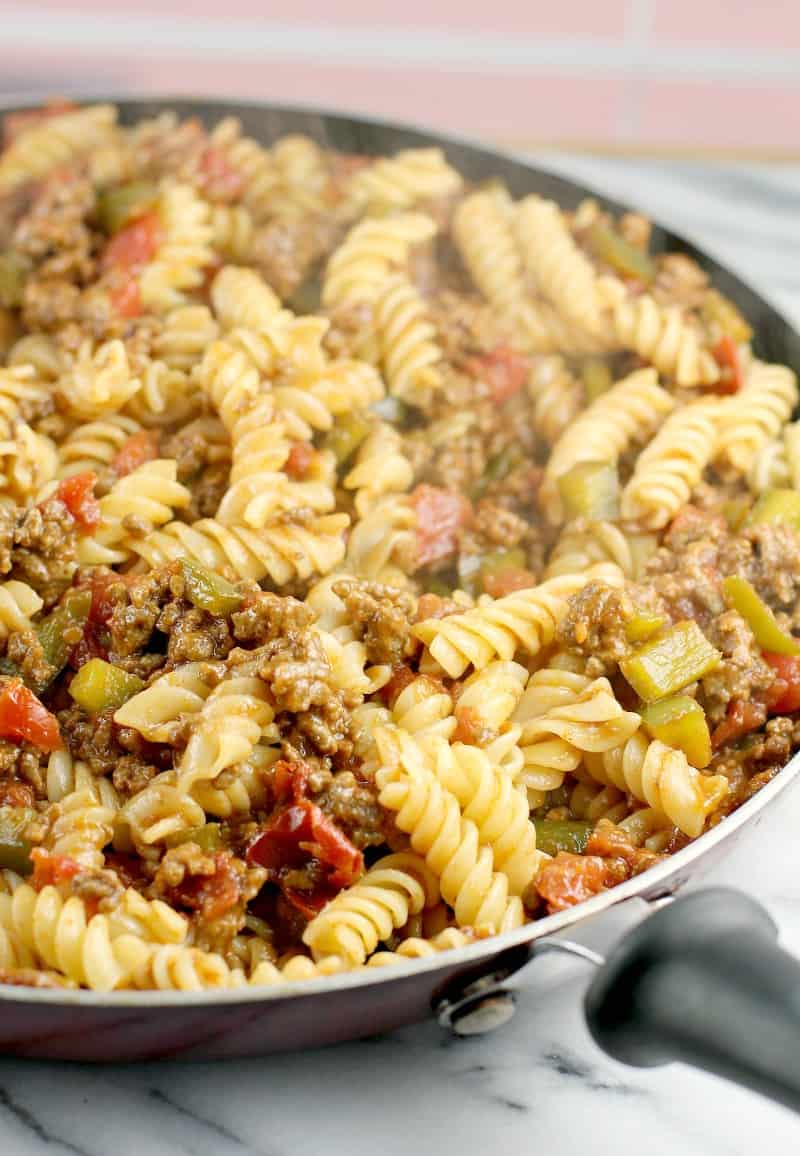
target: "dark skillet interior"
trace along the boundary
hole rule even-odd
[[[348,1040],[425,1019],[444,993],[458,992],[470,979],[496,971],[513,972],[530,956],[534,938],[580,921],[582,917],[636,893],[651,899],[676,890],[693,871],[696,860],[714,861],[748,816],[754,818],[800,771],[800,762],[787,768],[737,813],[695,844],[649,872],[583,906],[457,953],[446,953],[398,975],[381,972],[326,980],[276,999],[277,991],[182,994],[170,993],[113,993],[107,998],[96,993],[35,990],[0,985],[0,1053],[32,1057],[103,1062],[161,1058],[206,1059],[255,1055]],[[174,109],[181,117],[196,116],[212,125],[227,115],[239,117],[247,133],[267,144],[288,133],[305,133],[324,145],[349,153],[382,154],[410,147],[441,146],[452,163],[472,182],[501,177],[515,196],[537,192],[571,208],[590,195],[617,213],[634,208],[596,193],[593,189],[504,155],[445,136],[383,122],[311,110],[221,101],[164,98],[159,100],[116,99],[123,124]],[[770,303],[707,254],[668,230],[654,225],[651,247],[687,252],[708,270],[716,285],[738,305],[755,329],[754,346],[760,357],[800,369],[800,337]],[[0,114],[34,102],[16,101],[0,108]]]

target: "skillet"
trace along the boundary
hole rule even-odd
[[[104,1062],[163,1058],[218,1059],[303,1048],[354,1039],[423,1020],[434,1012],[444,1027],[458,1034],[476,1034],[501,1025],[514,1011],[514,988],[536,979],[537,960],[547,951],[563,950],[598,965],[584,1005],[594,1039],[614,1058],[645,1067],[679,1058],[751,1086],[800,1111],[800,963],[776,946],[776,927],[761,906],[734,890],[712,889],[671,900],[686,881],[717,861],[749,826],[789,788],[800,772],[800,753],[756,795],[696,841],[643,874],[580,905],[468,947],[392,967],[273,987],[190,993],[69,991],[0,985],[0,1052],[24,1057]],[[629,208],[582,185],[503,154],[457,139],[362,117],[255,103],[161,98],[116,100],[124,124],[170,109],[212,123],[227,115],[241,118],[245,132],[266,144],[287,133],[305,133],[320,143],[348,153],[379,154],[411,147],[439,146],[468,179],[502,178],[516,197],[535,191],[571,209],[589,195],[616,213]],[[690,243],[654,223],[652,250],[677,249],[694,256],[754,326],[759,357],[800,368],[800,337],[770,303],[723,266]],[[612,910],[656,910],[618,944],[607,962],[579,940]],[[0,105],[0,115],[36,101],[15,98]]]

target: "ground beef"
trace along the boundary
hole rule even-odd
[[[189,841],[166,851],[159,865],[148,893],[149,897],[163,900],[179,910],[192,913],[193,942],[203,950],[226,953],[232,939],[244,926],[247,903],[257,895],[266,880],[267,872],[262,867],[248,865],[226,851],[206,852],[193,842]]]
[[[745,529],[737,536],[723,543],[719,555],[719,568],[723,574],[738,574],[747,578],[766,601],[775,609],[794,609],[800,594],[800,534],[786,523],[764,523]],[[800,615],[796,622],[800,626]]]
[[[19,515],[13,534],[13,545],[10,558],[13,576],[29,583],[44,600],[47,606],[52,605],[70,582],[77,567],[77,529],[75,521],[66,506],[59,499],[51,498]]]
[[[95,194],[91,182],[84,177],[73,173],[66,175],[61,171],[42,185],[30,209],[19,222],[14,232],[13,245],[15,251],[34,264],[33,281],[47,281],[63,278],[78,284],[86,284],[94,275],[94,262],[92,252],[94,245],[92,234],[85,221],[95,207]]]
[[[346,771],[319,773],[309,779],[309,792],[312,799],[325,813],[331,817],[359,849],[379,845],[386,841],[387,818],[377,799],[377,790],[373,784],[361,781],[352,772]]]
[[[127,583],[121,579],[109,588],[106,597],[114,605],[108,624],[110,652],[121,657],[132,655],[145,648],[148,644],[164,607],[182,598],[183,590],[183,578],[179,563],[173,563],[149,572],[131,583]]]
[[[630,648],[626,635],[625,624],[634,612],[633,603],[626,592],[597,581],[592,581],[570,598],[567,612],[559,628],[558,639],[568,650],[593,660],[592,676],[611,673]]]
[[[254,236],[250,253],[250,260],[283,301],[290,299],[306,279],[317,262],[335,246],[339,234],[330,220],[322,220],[313,215],[305,215],[295,218],[274,220],[258,229]]]
[[[70,881],[70,892],[85,902],[93,913],[110,913],[117,908],[124,892],[125,888],[115,871],[103,868],[82,871]]]
[[[307,629],[314,620],[313,612],[301,602],[291,597],[281,597],[270,592],[264,592],[255,587],[246,594],[242,608],[231,615],[233,634],[237,641],[243,643],[253,643],[257,646],[262,646],[279,638],[297,634]]]
[[[162,448],[163,457],[176,459],[178,480],[189,487],[192,497],[191,505],[180,512],[182,519],[190,522],[202,517],[214,517],[229,480],[228,447],[211,440],[190,425],[166,440]]]
[[[338,688],[329,662],[317,637],[307,631],[277,638],[254,651],[235,649],[229,656],[229,671],[234,675],[256,675],[268,685],[276,704],[279,726],[290,729],[292,735],[310,744],[312,751],[326,755],[336,754],[348,740],[350,711],[361,698]]]
[[[96,776],[108,776],[123,768],[126,780],[134,778],[147,782],[159,770],[166,767],[154,765],[154,759],[171,762],[171,752],[167,749],[159,749],[148,743],[132,728],[119,727],[113,721],[113,709],[90,717],[75,705],[57,712],[62,736],[72,756],[87,763]],[[119,786],[115,777],[115,786]]]
[[[188,118],[179,122],[168,114],[139,125],[132,141],[135,168],[139,175],[157,178],[166,175],[179,179],[191,179],[198,169],[201,157],[207,146],[208,137],[204,127],[198,118]]]
[[[24,793],[19,797],[23,799],[30,787],[38,799],[46,797],[45,784],[45,775],[48,756],[36,748],[28,744],[0,740],[0,778],[3,784],[3,791],[6,796],[15,794],[18,787]],[[27,803],[13,803],[9,801],[7,805],[27,805]]]
[[[729,783],[729,793],[709,821],[711,827],[738,807],[767,782],[787,763],[800,744],[800,719],[783,716],[768,720],[763,731],[746,737],[735,749],[726,748],[713,757],[707,773],[724,775]]]
[[[169,666],[177,666],[187,662],[211,661],[224,659],[234,645],[227,619],[209,613],[177,601],[171,603],[163,609],[156,622],[156,628],[161,632],[168,635],[167,658]]]
[[[722,721],[726,714],[728,705],[733,700],[748,701],[752,698],[761,696],[772,685],[775,676],[773,670],[763,660],[761,652],[747,623],[737,612],[731,610],[723,613],[709,624],[705,632],[709,640],[722,654],[722,661],[718,667],[703,678],[701,683],[704,709],[712,727]]]
[[[396,665],[416,652],[418,645],[411,633],[415,607],[413,597],[405,591],[365,580],[343,579],[333,585],[333,592],[344,601],[347,620],[354,628],[366,647],[368,663]]]
[[[132,797],[146,786],[157,772],[157,768],[151,764],[134,755],[124,755],[115,761],[113,771],[111,776],[113,785],[120,795],[126,798]]]
[[[6,658],[14,664],[23,680],[29,687],[44,687],[56,673],[45,657],[37,632],[33,629],[9,634],[6,647]]]

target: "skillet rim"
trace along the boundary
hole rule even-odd
[[[451,973],[559,933],[630,899],[641,898],[646,902],[671,894],[681,886],[686,869],[734,836],[767,807],[800,776],[799,750],[770,782],[708,832],[641,875],[566,910],[457,949],[380,968],[365,967],[338,975],[257,987],[187,991],[130,991],[97,992],[84,989],[34,988],[0,983],[0,1002],[99,1008],[187,1008],[263,1003],[306,996],[331,994],[439,970]],[[406,133],[424,138],[432,146],[455,146],[500,166],[511,164],[581,197],[590,196],[617,210],[636,211],[634,207],[583,183],[549,170],[520,152],[490,148],[476,140],[454,133],[441,133],[416,124],[329,108],[223,97],[193,97],[185,95],[87,93],[78,89],[67,89],[58,94],[85,104],[114,103],[123,113],[149,107],[165,110],[194,107],[199,115],[234,115],[244,109],[257,113],[315,118],[321,125],[331,121],[344,127],[348,123],[387,133]],[[659,219],[651,218],[658,231],[714,268],[713,272],[764,305],[773,325],[782,326],[798,346],[795,355],[800,358],[800,333],[768,296],[684,233],[676,233]],[[0,98],[0,116],[18,109],[39,107],[48,95],[44,93],[4,93]]]

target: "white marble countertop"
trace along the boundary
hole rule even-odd
[[[581,1020],[581,995],[587,976],[580,964],[549,973],[548,981],[522,993],[515,1019],[491,1036],[463,1041],[448,1037],[433,1023],[359,1043],[304,1054],[225,1063],[90,1067],[0,1059],[0,1153],[4,1156],[163,1156],[402,1156],[411,1151],[459,1156],[545,1152],[550,1156],[627,1156],[646,1151],[649,1156],[764,1156],[800,1150],[800,1117],[712,1077],[679,1066],[645,1071],[627,1069],[604,1058],[591,1042]],[[638,205],[696,239],[763,289],[800,324],[800,167],[722,166],[558,157],[552,166]],[[800,892],[797,831],[800,827],[800,787],[795,787],[753,830],[747,830],[726,861],[703,880],[741,887],[764,901],[780,925],[784,945],[800,955]]]

